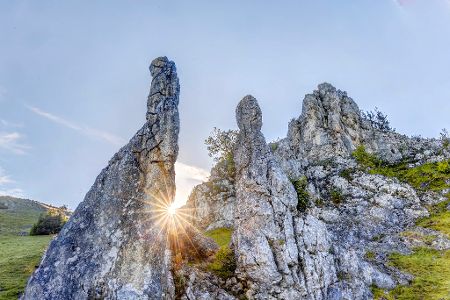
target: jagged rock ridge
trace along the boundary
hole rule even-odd
[[[387,255],[392,252],[409,253],[412,247],[398,234],[408,228],[414,230],[415,221],[428,215],[427,206],[445,200],[446,189],[439,193],[418,191],[408,184],[395,179],[362,171],[351,155],[357,147],[363,145],[368,152],[376,155],[388,163],[408,162],[409,167],[450,159],[450,151],[437,139],[414,138],[374,127],[363,115],[354,101],[343,92],[328,84],[321,84],[313,93],[305,96],[302,113],[299,118],[290,122],[287,137],[274,144],[272,153],[268,148],[260,131],[260,112],[253,97],[245,97],[239,107],[254,107],[242,115],[238,107],[240,137],[235,154],[236,176],[232,178],[219,170],[215,170],[215,176],[198,187],[205,187],[215,183],[222,192],[211,195],[199,188],[188,201],[188,206],[196,213],[198,208],[206,216],[197,223],[204,228],[221,224],[231,224],[228,215],[219,214],[221,203],[229,210],[234,206],[234,244],[238,266],[236,275],[242,280],[249,299],[266,298],[293,299],[372,299],[371,286],[389,290],[412,279],[409,275],[401,273],[387,264]],[[305,189],[309,197],[306,210],[301,211],[293,209],[291,187],[285,178],[295,181],[301,179],[306,182]],[[450,241],[435,232],[439,238],[431,244],[437,249],[449,249]],[[283,248],[295,244],[290,253],[298,252],[297,257],[290,256],[286,257]],[[281,210],[270,211],[268,203],[275,204],[281,201],[284,205]],[[280,240],[282,246],[273,243],[273,239],[288,230]],[[376,259],[367,259],[366,254],[376,252]],[[204,207],[214,207],[208,216]],[[290,216],[292,221],[285,221],[285,216]],[[287,260],[289,273],[284,267]],[[291,228],[295,231],[291,239]],[[223,167],[217,164],[214,169]]]
[[[174,165],[178,152],[179,117],[178,113],[179,85],[175,64],[163,56],[154,60],[149,67],[153,78],[148,99],[147,121],[126,146],[113,156],[108,165],[100,174],[85,198],[56,239],[52,241],[40,266],[31,276],[22,299],[173,299],[174,289],[170,270],[171,266],[169,244],[162,224],[158,223],[158,212],[172,201],[175,191]]]
[[[262,114],[256,99],[251,96],[245,96],[236,109],[237,122],[240,130],[235,152],[236,174],[236,198],[233,243],[238,266],[236,273],[238,278],[245,281],[249,287],[245,294],[251,299],[320,299],[334,289],[329,287],[337,280],[332,257],[328,254],[329,246],[326,231],[321,222],[311,216],[303,220],[296,209],[297,196],[293,186],[274,158],[261,132],[262,122]]]

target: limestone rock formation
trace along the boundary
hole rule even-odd
[[[191,193],[187,201],[185,208],[187,214],[191,216],[191,220],[192,224],[201,229],[208,230],[224,227],[228,228],[233,227],[234,221],[234,209],[235,197],[234,172],[229,171],[231,167],[227,165],[228,161],[222,160],[211,170],[211,174],[208,181],[196,186]]]
[[[178,113],[179,85],[175,64],[163,56],[154,60],[149,67],[153,78],[148,99],[147,121],[126,146],[113,156],[108,165],[99,175],[91,189],[56,239],[52,241],[40,266],[31,276],[22,299],[170,299],[174,297],[174,289],[171,272],[170,249],[164,226],[160,221],[162,210],[172,201],[175,191],[174,165],[178,152],[179,117]]]
[[[193,214],[201,217],[201,228],[217,227],[231,222],[221,212],[234,208],[233,245],[238,265],[235,275],[242,285],[248,299],[373,299],[372,287],[389,290],[400,284],[406,284],[412,280],[412,276],[389,266],[388,257],[392,252],[409,254],[416,245],[424,246],[424,241],[413,237],[426,235],[431,236],[426,246],[441,250],[449,249],[450,240],[440,232],[415,226],[416,221],[429,215],[429,206],[449,199],[450,179],[446,179],[443,190],[431,191],[425,182],[418,188],[404,180],[397,179],[395,173],[388,176],[375,174],[366,169],[352,157],[353,151],[360,145],[383,161],[383,166],[410,169],[428,163],[440,162],[443,169],[450,158],[450,148],[441,140],[407,136],[375,127],[360,111],[356,103],[343,92],[328,84],[321,84],[313,93],[305,96],[302,113],[299,118],[290,122],[287,137],[268,147],[261,132],[262,116],[256,100],[249,95],[239,103],[236,113],[240,131],[235,154],[236,175],[232,180],[222,175],[201,185],[191,196]],[[212,195],[208,187],[214,182],[227,181],[224,192]],[[297,195],[291,183],[304,183]],[[297,197],[302,197],[303,207],[298,206]]]
[[[236,198],[233,243],[237,261],[236,277],[246,282],[249,287],[246,294],[251,299],[323,299],[328,291],[328,286],[336,281],[332,257],[328,253],[329,248],[325,227],[321,226],[321,222],[311,217],[315,222],[297,222],[297,195],[292,184],[276,162],[261,132],[262,114],[256,99],[251,96],[245,96],[236,109],[237,122],[240,130],[234,156],[236,167]],[[314,240],[303,240],[302,232],[309,233],[308,238],[313,236]]]
[[[369,151],[380,153],[389,160],[393,161],[401,159],[403,155],[399,152],[400,144],[405,143],[405,137],[390,131],[383,131],[373,127],[369,121],[362,114],[356,103],[344,92],[327,83],[321,83],[313,94],[308,94],[304,97],[302,112],[299,118],[292,120],[289,124],[287,139],[281,148],[288,148],[296,158],[313,160],[326,159],[338,156],[348,157],[359,145],[364,144]]]

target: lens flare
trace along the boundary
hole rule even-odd
[[[177,212],[177,208],[175,207],[173,203],[169,206],[168,205],[167,212],[170,216],[174,216]]]

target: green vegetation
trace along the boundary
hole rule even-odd
[[[220,247],[224,247],[224,246],[228,247],[231,241],[231,237],[233,232],[232,229],[223,227],[225,228],[219,228],[205,232],[205,235],[213,239],[219,246]]]
[[[356,161],[371,174],[378,174],[390,177],[395,177],[404,182],[409,184],[419,191],[440,191],[446,188],[450,188],[450,185],[446,183],[450,180],[450,161],[447,160],[433,163],[428,163],[415,167],[409,168],[407,162],[402,162],[392,165],[385,163],[375,155],[367,153],[364,146],[360,145],[352,154]]]
[[[375,287],[371,288],[375,299],[395,300],[400,299],[450,299],[450,250],[440,251],[425,247],[415,249],[411,255],[403,255],[396,253],[391,254],[389,258],[390,264],[404,272],[414,275],[414,280],[408,286],[398,286],[389,292]],[[363,169],[372,174],[378,174],[390,177],[395,177],[404,182],[409,184],[417,190],[423,192],[430,191],[439,192],[450,187],[450,161],[446,160],[440,162],[428,163],[410,168],[407,162],[402,162],[392,165],[384,162],[376,156],[366,152],[364,146],[360,146],[354,151],[353,156]],[[448,200],[428,208],[430,212],[430,216],[417,221],[416,225],[440,231],[450,237],[450,213],[446,208],[450,201],[450,192],[447,196]],[[405,237],[420,239],[427,245],[431,245],[436,236],[431,235],[424,235],[411,231],[406,231],[400,234]]]
[[[440,203],[434,206],[430,209],[431,213],[429,217],[421,219],[417,222],[417,225],[423,227],[428,228],[439,231],[445,234],[450,239],[450,211],[446,208],[450,203],[450,199],[450,195],[446,195],[449,199],[449,200]]]
[[[237,142],[238,130],[222,130],[215,127],[214,128],[209,137],[206,138],[204,142],[207,147],[208,153],[210,157],[213,157],[215,161],[219,161],[226,158],[226,157],[233,156],[233,152],[236,142]]]
[[[412,255],[403,255],[396,253],[391,254],[389,258],[391,265],[403,271],[410,273],[415,277],[411,284],[407,286],[398,286],[392,290],[387,295],[381,289],[374,289],[376,293],[374,299],[394,299],[398,300],[409,299],[429,299],[431,300],[450,299],[450,250],[442,251],[426,248],[416,248]]]
[[[305,211],[309,204],[310,198],[310,196],[306,189],[307,187],[307,180],[306,176],[304,176],[296,180],[292,179],[291,180],[291,181],[296,191],[298,200],[297,207],[298,211]]]
[[[431,245],[436,238],[436,236],[430,235],[426,235],[419,232],[413,231],[405,231],[400,233],[400,236],[402,236],[409,239],[421,240],[423,242],[427,245]]]
[[[236,268],[236,262],[233,251],[228,247],[221,247],[216,254],[214,259],[207,267],[208,270],[225,279],[232,277]]]
[[[45,213],[41,214],[36,224],[34,224],[30,231],[30,235],[42,235],[57,234],[62,229],[63,225],[67,222],[67,218],[63,212],[56,210],[50,210]]]
[[[279,143],[280,142],[272,142],[268,144],[272,151],[273,152],[274,152],[278,149]]]
[[[27,236],[34,223],[38,221],[40,215],[44,213],[50,209],[57,210],[57,209],[35,201],[2,196],[0,199],[0,205],[5,208],[0,209],[0,300],[17,299],[24,288],[29,277],[39,263],[45,249],[53,236],[49,235],[41,236]]]
[[[217,228],[219,229],[212,230],[205,233],[205,235],[213,239],[220,247],[214,258],[205,268],[210,271],[223,278],[227,278],[232,277],[236,268],[236,262],[233,250],[229,247],[231,240],[232,230],[228,228]]]
[[[9,197],[0,197],[0,204],[7,209],[0,209],[0,235],[28,235],[29,232],[32,226],[38,219],[41,214],[46,211],[46,207],[35,202],[28,200]]]
[[[341,190],[337,189],[332,189],[330,192],[330,196],[333,203],[337,205],[343,202],[344,198],[344,197]]]
[[[367,251],[364,256],[367,260],[374,260],[376,256],[375,252],[371,251]]]
[[[52,236],[47,235],[45,236],[0,236],[0,299],[4,300],[9,299],[18,299],[19,293],[22,292],[28,278],[39,263],[45,249],[52,238]]]
[[[380,159],[375,155],[368,153],[365,148],[364,145],[359,145],[356,149],[352,154],[352,155],[358,163],[364,167],[369,168],[371,168],[380,167],[382,163],[381,159]]]
[[[351,181],[352,179],[352,174],[356,171],[353,169],[345,169],[341,171],[339,175],[344,178],[348,181]]]

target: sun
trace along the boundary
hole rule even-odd
[[[175,216],[177,212],[177,208],[174,204],[173,202],[172,204],[167,207],[167,212],[169,216]]]

